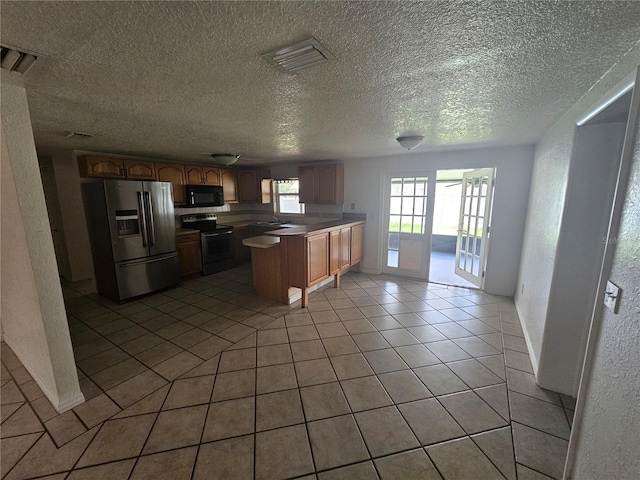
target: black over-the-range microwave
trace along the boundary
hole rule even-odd
[[[224,205],[223,187],[219,186],[197,185],[186,185],[186,198],[188,207],[199,207],[220,206]]]

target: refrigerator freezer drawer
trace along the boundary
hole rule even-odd
[[[126,262],[115,263],[118,291],[120,300],[126,299],[176,285],[178,284],[180,280],[177,253],[173,253],[164,255]]]

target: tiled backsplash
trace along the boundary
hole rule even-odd
[[[233,223],[247,221],[270,221],[274,220],[273,206],[270,204],[226,204],[220,207],[179,208],[175,208],[176,222],[176,226],[181,226],[180,215],[199,213],[217,213],[219,223]],[[290,214],[278,214],[277,218],[283,221],[299,224],[311,224],[340,219],[343,217],[342,209],[343,205],[306,205],[306,212],[304,215]]]

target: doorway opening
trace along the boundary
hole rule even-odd
[[[472,169],[448,169],[437,171],[434,201],[434,216],[431,242],[429,280],[433,282],[462,287],[482,288],[483,274],[486,261],[487,246],[491,205],[493,169],[476,170]]]

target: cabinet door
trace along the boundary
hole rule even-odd
[[[183,165],[165,164],[158,163],[156,166],[156,177],[158,181],[172,182],[173,186],[174,205],[186,205],[186,194],[184,186],[186,184],[185,179],[185,174]]]
[[[300,203],[305,203],[312,204],[316,203],[315,169],[313,166],[303,166],[298,168],[299,192],[299,199]]]
[[[184,167],[185,172],[186,184],[189,185],[197,185],[203,183],[203,176],[202,167],[196,166],[190,166],[188,165]]]
[[[326,233],[323,234],[306,237],[307,249],[306,262],[307,260],[307,286],[311,286],[329,277],[329,235]]]
[[[220,174],[221,184],[223,188],[224,202],[227,203],[238,203],[237,191],[236,186],[236,175],[235,171],[231,170],[227,170],[221,169]]]
[[[190,275],[198,273],[202,271],[202,260],[199,234],[191,235],[178,236],[177,242],[177,251],[179,264],[180,274],[182,276]],[[189,237],[187,238],[179,238],[181,237]]]
[[[341,267],[341,230],[334,230],[329,233],[330,251],[329,270],[330,268],[329,274],[333,275],[340,271]]]
[[[205,167],[203,169],[203,176],[204,184],[209,185],[220,186],[220,172],[219,168]]]
[[[250,248],[242,244],[242,242],[245,238],[249,238],[251,235],[251,228],[247,226],[248,227],[235,227],[233,231],[235,252],[235,260],[240,261],[248,260],[250,257]]]
[[[331,204],[338,205],[344,203],[344,167],[340,164],[322,165],[316,167],[316,203],[321,204]]]
[[[121,178],[124,176],[123,163],[123,159],[105,157],[81,156],[79,159],[79,164],[80,176],[87,177],[114,178],[113,177]]]
[[[128,178],[146,180],[154,180],[156,177],[155,173],[154,162],[146,161],[142,161],[129,159],[125,159],[123,162],[123,166],[126,173],[126,177]]]
[[[344,269],[350,266],[351,258],[351,228],[344,228],[340,230],[340,269]]]
[[[255,170],[239,170],[237,173],[238,195],[239,203],[260,203],[261,195],[259,196],[258,188],[257,173]]]
[[[351,255],[350,264],[354,265],[360,261],[362,257],[363,247],[363,240],[364,226],[365,225],[362,224],[351,227]]]

